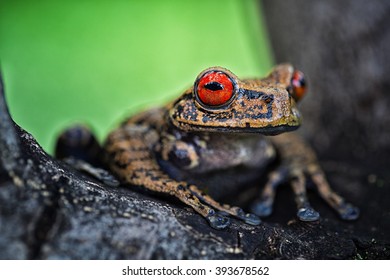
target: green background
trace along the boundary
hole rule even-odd
[[[0,61],[11,113],[17,123],[34,135],[47,151],[52,152],[56,135],[65,127],[75,122],[87,122],[95,131],[100,139],[121,120],[127,115],[147,107],[159,104],[175,97],[192,84],[196,76],[205,68],[217,65],[226,67],[240,77],[260,76],[269,71],[272,61],[262,21],[259,3],[251,0],[207,1],[160,1],[8,1],[0,0]]]

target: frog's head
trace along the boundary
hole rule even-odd
[[[174,126],[185,131],[200,131],[241,132],[250,132],[266,134],[274,134],[297,129],[302,121],[295,103],[303,96],[305,89],[305,82],[302,72],[294,70],[290,64],[282,64],[275,67],[271,73],[265,78],[240,80],[229,70],[219,67],[208,68],[199,74],[195,81],[194,86],[187,91],[173,103],[169,111],[169,116]]]

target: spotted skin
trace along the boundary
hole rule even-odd
[[[171,178],[160,168],[152,151],[154,146],[158,143],[158,135],[156,132],[158,126],[161,122],[152,123],[155,114],[161,115],[161,110],[150,111],[152,117],[139,122],[135,119],[131,119],[124,124],[121,128],[111,133],[106,142],[105,147],[107,156],[106,161],[110,163],[110,169],[121,178],[124,182],[145,187],[150,190],[160,193],[165,193],[176,197],[183,202],[191,207],[210,222],[215,228],[219,229],[228,226],[229,220],[225,217],[216,213],[214,209],[202,203],[197,196],[198,192],[197,188],[184,181],[177,181]],[[150,121],[149,125],[144,123]]]
[[[259,198],[252,207],[253,213],[263,216],[271,215],[276,189],[281,183],[289,181],[294,191],[298,218],[304,221],[314,221],[319,219],[319,214],[311,207],[306,194],[306,176],[311,177],[314,182],[321,197],[345,219],[356,219],[359,211],[331,190],[311,148],[294,133],[279,134],[297,129],[302,121],[296,105],[296,101],[291,93],[291,80],[295,70],[290,64],[282,64],[275,67],[266,78],[241,80],[228,70],[220,67],[209,68],[199,74],[193,86],[176,100],[164,107],[149,110],[128,119],[108,136],[104,146],[105,161],[111,171],[125,183],[143,187],[157,193],[164,193],[175,197],[207,219],[213,228],[222,229],[229,225],[229,215],[252,225],[258,225],[261,221],[257,215],[246,213],[239,207],[219,203],[204,190],[220,187],[220,192],[226,191],[229,186],[239,190],[248,180],[259,179],[264,168],[275,160],[277,153],[281,159],[279,167],[270,173],[266,184]],[[199,99],[197,84],[209,73],[221,73],[230,79],[229,83],[233,84],[232,97],[223,104],[206,105]],[[224,85],[214,83],[204,86],[211,90],[211,94],[218,94],[218,90],[224,90]],[[220,178],[223,183],[215,184],[215,178]],[[202,183],[194,183],[198,178]],[[229,175],[231,179],[223,181]],[[202,94],[202,100],[207,100]],[[219,100],[213,97],[209,100]],[[238,168],[242,173],[237,173]]]

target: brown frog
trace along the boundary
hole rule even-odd
[[[289,181],[294,191],[298,218],[304,221],[317,221],[320,216],[309,204],[306,194],[306,176],[311,177],[321,197],[346,220],[357,219],[358,209],[346,202],[330,188],[311,148],[294,133],[281,133],[294,130],[301,125],[301,117],[295,103],[303,96],[306,86],[303,74],[288,64],[282,64],[275,67],[269,75],[262,79],[240,79],[227,69],[216,67],[209,68],[199,74],[193,86],[176,100],[164,107],[149,110],[130,118],[109,135],[104,147],[107,162],[112,172],[127,183],[144,187],[150,190],[175,196],[207,219],[212,227],[220,229],[226,227],[229,222],[228,215],[241,219],[247,223],[255,225],[260,223],[258,216],[244,212],[241,208],[219,203],[211,196],[213,188],[217,188],[217,193],[234,188],[239,191],[240,187],[259,178],[266,167],[275,160],[277,155],[280,159],[280,165],[268,174],[268,180],[252,208],[253,212],[260,216],[268,216],[271,212],[277,186],[284,182]],[[268,137],[263,135],[278,135]],[[209,190],[207,194],[202,190]]]
[[[275,67],[267,77],[260,79],[240,79],[228,70],[220,67],[209,68],[200,73],[192,87],[186,91],[177,99],[164,107],[152,109],[131,117],[109,135],[103,148],[104,159],[109,168],[122,182],[143,187],[154,192],[163,193],[176,197],[208,220],[212,228],[221,229],[229,225],[229,215],[252,225],[258,225],[261,221],[259,217],[271,215],[276,189],[281,184],[287,182],[292,186],[297,207],[297,217],[303,221],[317,221],[321,215],[311,207],[306,194],[306,178],[309,177],[314,183],[319,194],[343,219],[352,220],[358,217],[360,210],[348,203],[331,189],[312,149],[294,132],[284,133],[298,128],[301,123],[301,117],[296,105],[305,93],[306,83],[303,74],[288,64],[282,64]],[[267,167],[278,159],[278,165],[269,172],[266,183],[259,194],[252,207],[253,214],[244,212],[241,208],[217,202],[217,198],[226,193],[241,191],[241,187],[260,181]]]

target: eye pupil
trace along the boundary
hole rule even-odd
[[[204,85],[205,88],[209,90],[215,91],[222,90],[224,89],[223,85],[217,82],[213,81],[213,82],[208,83]]]

